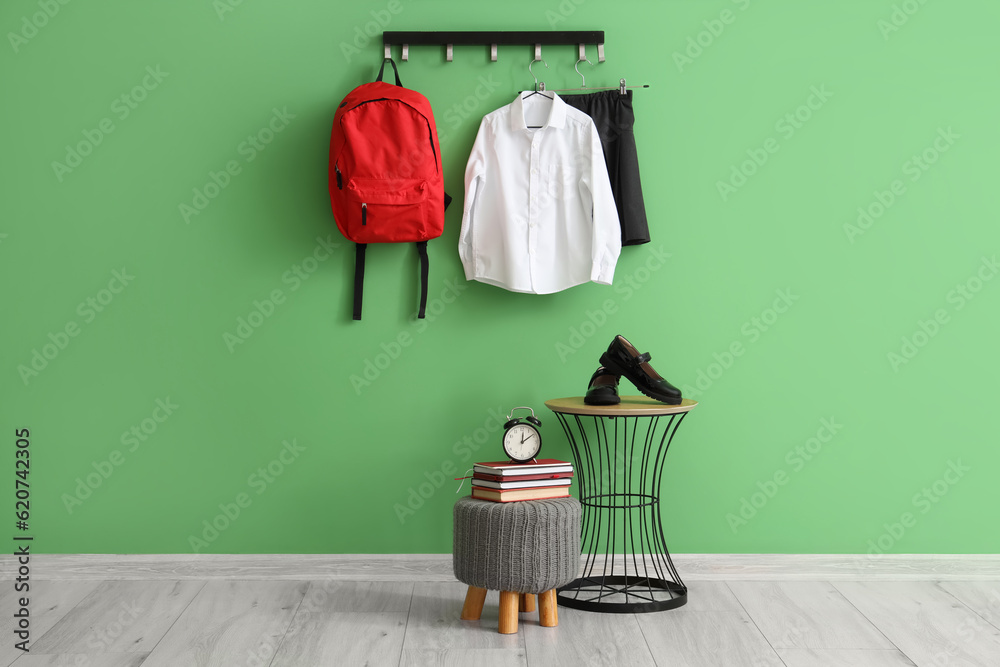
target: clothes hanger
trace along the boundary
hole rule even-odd
[[[537,78],[533,73],[531,68],[534,63],[540,61],[548,68],[547,63],[541,58],[540,49],[540,45],[536,44],[535,51],[535,57],[529,64],[528,69],[535,81],[534,90],[526,95],[523,95],[522,99],[526,99],[536,95],[540,95],[549,99],[552,100],[554,96],[545,94],[545,86],[544,82],[539,82]],[[542,126],[526,126],[530,129],[541,129]]]
[[[575,66],[576,73],[581,76],[582,84],[580,88],[558,89],[553,89],[553,92],[566,92],[587,90],[587,91],[610,90],[618,89],[621,95],[625,95],[627,89],[644,88],[649,88],[648,84],[637,86],[627,86],[625,78],[621,78],[617,87],[590,87],[586,86],[585,77],[578,69],[581,62],[586,62],[593,66],[593,63],[586,58],[586,48],[584,44],[579,44],[579,56]]]
[[[531,68],[534,62],[542,62],[547,69],[548,67],[547,63],[540,56],[540,49],[536,48],[535,58],[529,63],[528,69],[534,80],[534,88],[533,92],[523,96],[522,100],[535,95],[541,95],[546,98],[553,99],[551,95],[544,95],[545,87],[544,82],[539,82],[537,78],[533,73]]]
[[[581,44],[581,51],[580,56],[575,64],[574,68],[578,75],[580,75],[582,81],[581,85],[581,89],[589,89],[586,85],[585,76],[578,70],[580,62],[586,62],[592,66],[594,65],[589,59],[585,58],[585,47]]]
[[[562,89],[552,89],[552,92],[565,92],[580,91],[584,90],[589,91],[614,90],[618,90],[621,95],[625,95],[627,90],[631,90],[641,88],[650,88],[649,84],[636,85],[630,86],[626,84],[626,78],[621,78],[618,86],[598,87],[589,87]]]

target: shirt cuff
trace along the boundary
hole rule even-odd
[[[605,285],[611,285],[613,282],[614,273],[616,262],[607,258],[594,263],[591,276],[592,282]]]
[[[462,260],[464,271],[465,277],[467,281],[471,281],[475,280],[474,262],[472,258],[467,258],[463,257]]]

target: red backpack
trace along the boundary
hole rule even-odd
[[[444,194],[441,159],[435,123],[429,100],[418,92],[402,87],[395,63],[389,59],[396,74],[396,85],[382,82],[385,60],[375,82],[359,85],[346,96],[335,113],[330,148],[329,183],[333,213],[339,229],[346,238],[356,243],[356,253],[353,320],[361,320],[365,254],[368,243],[416,243],[421,262],[421,293],[418,317],[424,318],[428,286],[428,261],[426,242],[443,234],[445,208],[450,198]]]

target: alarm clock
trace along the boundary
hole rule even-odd
[[[541,447],[541,436],[538,429],[541,425],[541,421],[535,416],[533,410],[529,407],[521,406],[513,408],[507,416],[508,420],[504,425],[504,431],[502,439],[504,451],[511,460],[518,463],[527,463],[537,456]],[[519,409],[528,409],[532,415],[523,418],[513,418],[513,412]]]

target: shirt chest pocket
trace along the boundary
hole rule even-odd
[[[543,186],[544,196],[551,201],[558,203],[564,201],[567,196],[571,196],[572,191],[572,187],[567,177],[567,171],[562,164],[555,163],[547,166],[544,171]]]
[[[579,183],[580,177],[577,169],[571,164],[556,163],[549,166],[546,171],[546,191],[558,202],[564,202],[580,196]]]

